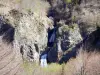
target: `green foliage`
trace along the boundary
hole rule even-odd
[[[66,3],[72,3],[72,0],[65,0]]]
[[[22,1],[20,0],[16,0],[16,3],[20,3]]]
[[[26,10],[29,14],[31,12],[31,8],[27,8]]]
[[[22,66],[27,74],[28,75],[32,75],[32,74],[36,67],[37,67],[39,66],[35,63],[29,62],[26,60],[24,60]]]
[[[49,72],[56,72],[61,70],[62,69],[62,65],[60,65],[56,63],[51,63],[53,64],[48,65],[48,67],[43,68],[44,71]]]
[[[63,32],[69,31],[69,26],[68,25],[64,25],[62,28]]]
[[[65,0],[65,2],[69,4],[70,3],[74,3],[76,6],[78,4],[79,0]]]
[[[46,74],[50,75],[52,74],[55,75],[56,73],[60,73],[62,69],[62,65],[60,65],[56,63],[48,64],[48,66],[46,67],[42,67],[39,65],[38,64],[26,61],[24,61],[22,65],[22,67],[23,67],[26,74],[27,75],[37,75],[41,74],[42,75],[48,75]]]
[[[70,25],[65,25],[61,26],[58,30],[57,37],[58,39],[58,37],[63,35],[63,33],[68,32],[74,32],[78,27],[78,25],[74,23]]]
[[[72,32],[76,27],[78,25],[75,24],[71,24],[73,25],[68,25],[70,26],[66,25],[62,26],[62,28],[61,28],[63,32],[66,32],[71,30]]]
[[[79,1],[80,0],[73,0],[76,2],[73,2],[77,5]]]

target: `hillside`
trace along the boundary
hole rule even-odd
[[[55,75],[100,75],[99,70],[100,67],[96,65],[98,64],[99,65],[100,60],[98,59],[100,55],[99,56],[100,48],[100,0],[0,0],[0,64],[1,62],[0,69],[0,75],[41,75],[39,74],[48,75],[50,74]],[[46,59],[49,67],[45,69],[41,69],[41,65],[40,65],[42,57],[42,56],[46,54],[48,54],[47,55]],[[70,68],[75,68],[71,66],[71,64],[75,64],[74,65],[77,71],[76,72],[72,70],[70,71],[69,72]],[[91,70],[96,67],[97,67],[97,72],[96,70],[92,71]],[[84,62],[86,66],[87,65],[85,69],[83,68],[84,66]],[[79,62],[79,67],[76,67],[76,64],[77,66]],[[92,60],[96,59],[94,60],[98,62],[97,63]],[[80,71],[78,69],[82,68]],[[89,66],[89,62],[91,63]],[[57,68],[57,72],[55,72],[56,70]],[[86,59],[89,58],[89,60]]]

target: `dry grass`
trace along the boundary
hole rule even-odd
[[[24,61],[22,66],[24,69],[26,75],[41,75],[39,74],[44,75],[61,75],[62,65],[61,65],[54,63],[50,64],[46,67],[43,68],[38,64],[32,62]]]
[[[16,75],[14,74],[18,75],[23,75],[18,72],[21,70],[22,70],[20,66],[21,62],[21,59],[17,49],[15,50],[13,46],[14,45],[8,44],[8,43],[3,41],[1,35],[0,38],[0,75]],[[22,73],[22,72],[21,71],[21,73]],[[18,73],[19,74],[17,74],[17,73]]]
[[[44,75],[61,75],[62,66],[57,64],[49,64],[51,65],[47,65],[49,66],[45,68],[41,68],[41,67],[36,69],[36,71],[34,71],[33,75],[41,75],[39,74]]]
[[[0,40],[0,61],[1,59],[0,64],[1,64],[0,67],[1,68],[5,65],[12,59],[14,58],[14,62],[13,60],[9,66],[8,64],[9,68],[8,70],[7,70],[5,66],[3,70],[5,70],[7,71],[2,72],[4,71],[0,70],[0,74],[2,75],[6,73],[7,72],[8,74],[9,75],[14,75],[16,72],[16,75],[100,75],[100,53],[98,52],[91,52],[89,53],[85,51],[81,50],[79,52],[76,58],[72,59],[70,59],[68,63],[60,65],[55,63],[49,64],[48,67],[43,68],[38,65],[40,64],[31,63],[33,62],[23,61],[23,62],[22,66],[20,66],[16,67],[17,63],[18,65],[20,61],[19,60],[20,56],[19,58],[18,55],[16,59],[15,54],[13,58],[13,53],[10,53],[12,54],[7,53],[7,51],[10,52],[10,50],[13,52],[12,49],[12,47],[11,46],[6,44],[1,41],[3,40]],[[4,57],[2,60],[2,56],[6,53],[10,55],[7,56],[4,56]],[[3,60],[5,60],[6,58],[6,61],[2,63]],[[10,69],[11,71],[10,73],[9,71]],[[11,69],[14,68],[13,70]],[[18,69],[21,68],[23,69]],[[24,68],[24,72],[23,70]],[[4,53],[1,53],[2,52]],[[19,70],[21,71],[18,71]]]
[[[75,58],[77,59],[71,59],[66,65],[64,71],[64,75],[100,75],[100,61],[99,57],[100,59],[100,54],[96,52],[92,52],[88,53],[84,51],[81,51],[81,49],[77,57]]]
[[[58,64],[52,63],[54,64],[49,64],[48,67],[44,68],[42,68],[38,65],[31,63],[31,66],[29,63],[25,63],[24,66],[25,67],[26,65],[26,68],[27,72],[28,70],[27,75],[41,75],[39,74],[44,75],[100,75],[100,53],[96,52],[92,52],[88,53],[88,52],[80,50],[76,58],[70,59],[68,63],[60,65]]]

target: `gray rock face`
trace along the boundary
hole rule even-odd
[[[1,1],[0,2],[0,3],[4,5],[4,6],[5,7],[0,7],[0,12],[1,10],[0,14],[4,16],[8,23],[10,23],[15,29],[14,43],[17,44],[20,49],[21,54],[22,52],[23,58],[30,60],[31,58],[32,60],[33,61],[39,61],[39,57],[40,51],[46,50],[45,49],[45,48],[47,45],[47,38],[48,36],[47,31],[48,27],[52,28],[53,23],[51,19],[50,19],[45,15],[47,15],[47,11],[49,7],[49,4],[47,2],[39,0],[30,0],[26,1],[22,0],[21,1],[17,3],[16,0],[14,0],[10,2],[7,1],[7,4],[3,4],[3,2],[5,3],[5,1]],[[14,7],[12,8],[8,7],[8,6],[6,5],[13,5],[12,6]],[[2,9],[3,8],[4,8],[4,10],[3,12]],[[9,8],[9,9],[10,10],[5,10],[7,9]],[[13,4],[14,2],[15,4],[15,5]]]
[[[23,46],[24,54],[25,58],[27,58],[27,55],[30,57],[34,59],[33,56],[34,58],[34,53],[38,53],[38,58],[39,56],[40,50],[42,50],[42,51],[46,48],[47,44],[47,39],[48,35],[47,34],[47,30],[46,26],[48,26],[48,28],[51,22],[48,18],[44,17],[42,18],[38,18],[41,16],[38,16],[34,14],[35,15],[27,16],[23,16],[20,21],[18,27],[16,29],[16,34],[15,38],[18,42],[20,45],[21,46]],[[32,56],[29,56],[30,55]]]
[[[61,37],[61,43],[62,41],[61,46],[63,51],[65,51],[72,47],[73,47],[77,44],[82,41],[82,39],[79,28],[77,24],[73,24],[71,27],[67,25],[64,25],[59,28],[60,37],[59,35],[60,39]]]

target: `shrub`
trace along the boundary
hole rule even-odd
[[[91,52],[89,53],[84,51],[80,51],[76,58],[77,59],[71,59],[66,65],[64,69],[64,75],[67,75],[65,74],[70,75],[100,75],[100,61],[99,57],[100,59],[100,54],[96,52]]]

